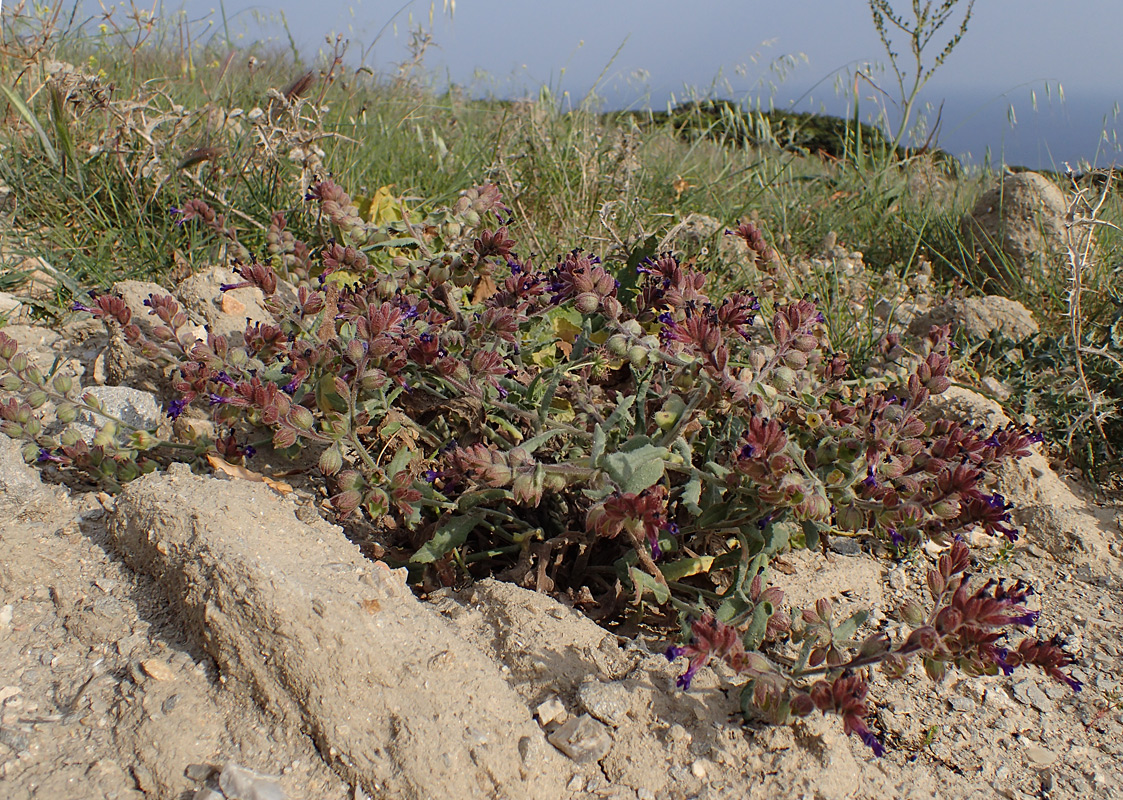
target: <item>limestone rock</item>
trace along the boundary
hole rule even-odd
[[[1042,175],[1032,172],[1006,175],[1000,183],[982,194],[972,210],[960,223],[964,237],[982,257],[981,265],[1001,286],[1020,274],[1024,277],[1026,266],[1048,266],[1064,248],[1065,220],[1067,209],[1066,198],[1059,188]]]
[[[159,577],[173,608],[183,616],[186,636],[209,652],[225,675],[252,687],[260,705],[308,732],[342,776],[380,795],[407,798],[560,797],[569,774],[560,768],[565,762],[549,747],[526,705],[504,681],[494,663],[456,637],[450,625],[420,603],[386,565],[367,561],[339,528],[320,521],[308,526],[296,519],[293,506],[277,498],[263,485],[198,477],[178,465],[163,476],[151,475],[130,483],[117,501],[109,532],[114,548],[137,570]]]
[[[919,337],[926,335],[932,326],[950,324],[953,330],[961,329],[970,339],[986,339],[992,332],[996,332],[1014,341],[1020,341],[1038,332],[1038,326],[1031,312],[1022,303],[997,295],[982,296],[951,300],[914,319],[909,326],[909,334]]]

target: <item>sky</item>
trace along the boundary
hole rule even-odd
[[[846,113],[855,71],[867,70],[873,81],[860,84],[862,109],[886,105],[895,118],[893,102],[900,96],[865,0],[553,0],[457,0],[452,17],[436,0],[425,69],[439,87],[453,82],[480,96],[535,97],[542,86],[575,105],[594,88],[604,108],[659,108],[694,95],[756,101],[782,108]],[[1114,106],[1123,99],[1123,53],[1118,34],[1123,28],[1123,0],[978,0],[966,35],[928,85],[922,97],[934,107],[944,101],[940,145],[979,164],[990,150],[991,160],[1034,167],[1060,167],[1064,161],[1108,163],[1116,159]],[[324,45],[324,36],[339,32],[350,41],[349,60],[389,74],[406,58],[410,31],[419,23],[429,28],[429,0],[281,0],[274,2],[188,0],[163,5],[165,14],[184,8],[191,19],[203,19],[213,12],[217,31],[224,11],[232,36],[287,44],[281,14],[301,51],[310,57]],[[924,56],[929,64],[948,39],[941,33]],[[81,10],[97,13],[98,0],[80,0]],[[950,35],[958,26],[959,8],[944,30]],[[896,0],[895,7],[910,10],[909,0]]]

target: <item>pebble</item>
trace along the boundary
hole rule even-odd
[[[217,771],[214,767],[208,764],[196,763],[188,765],[185,769],[184,773],[187,778],[195,782],[201,782],[207,780],[213,773]]]
[[[140,666],[144,673],[155,680],[160,681],[169,681],[175,679],[175,673],[167,663],[159,659],[148,659],[140,662]]]
[[[571,719],[548,736],[548,740],[559,750],[577,763],[589,763],[598,761],[606,755],[612,746],[612,739],[607,727],[587,714]]]
[[[1044,768],[1053,765],[1059,758],[1057,754],[1049,750],[1032,744],[1025,749],[1026,757],[1037,767]]]
[[[1054,704],[1035,681],[1027,679],[1014,684],[1013,689],[1015,699],[1026,705],[1030,705],[1042,713],[1054,711]]]
[[[976,704],[972,699],[965,697],[953,697],[948,700],[949,704],[954,711],[965,713],[973,711],[976,709]]]
[[[846,556],[856,556],[861,554],[861,547],[858,541],[849,537],[832,536],[830,539],[830,549],[836,553]]]
[[[241,800],[285,800],[285,794],[278,782],[274,779],[254,772],[240,766],[233,762],[228,762],[223,768],[219,778],[219,785],[224,795],[228,798],[237,798]]]
[[[14,608],[12,604],[6,604],[0,608],[0,630],[4,630],[10,627],[13,617]]]
[[[630,697],[625,687],[619,682],[604,683],[598,680],[584,681],[577,689],[577,700],[583,709],[597,719],[613,727],[618,727],[626,720],[630,706]]]
[[[903,567],[898,566],[888,572],[887,576],[890,587],[897,591],[903,591],[907,589],[908,583],[907,575]]]
[[[556,721],[563,722],[567,715],[566,709],[560,700],[556,695],[552,695],[537,706],[535,712],[538,717],[540,724],[544,726]]]

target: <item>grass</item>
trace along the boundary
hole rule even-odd
[[[667,114],[602,115],[593,105],[565,109],[547,89],[532,102],[473,101],[454,89],[436,92],[420,81],[416,63],[392,77],[351,71],[338,49],[299,87],[307,67],[291,54],[257,44],[231,49],[218,34],[204,41],[198,24],[179,17],[158,20],[135,10],[103,26],[80,26],[57,9],[6,13],[0,57],[0,113],[4,114],[0,178],[19,200],[15,223],[3,231],[1,284],[17,284],[28,256],[40,257],[65,277],[39,312],[60,317],[78,289],[105,289],[124,277],[171,283],[223,256],[200,246],[199,233],[178,227],[170,210],[199,195],[236,219],[248,250],[260,253],[271,212],[285,209],[295,230],[308,225],[299,199],[314,176],[330,174],[356,195],[369,197],[383,185],[416,204],[450,203],[460,190],[488,179],[500,185],[522,241],[546,261],[577,245],[623,261],[663,241],[669,230],[694,213],[717,220],[714,234],[687,247],[732,289],[765,279],[781,282],[787,295],[811,294],[824,300],[833,343],[863,362],[889,327],[872,313],[879,296],[911,291],[909,281],[926,261],[933,266],[933,295],[991,289],[961,232],[960,219],[995,176],[979,171],[949,175],[935,154],[900,157],[883,148],[828,156],[785,148],[766,135],[747,140],[744,125],[702,103]],[[1118,350],[1122,240],[1117,229],[1102,227],[1096,257],[1082,276],[1083,326],[1090,346]],[[1063,362],[1070,301],[1068,272],[1055,270],[1021,280],[1003,290],[1033,309]],[[771,277],[747,272],[720,247],[723,229],[751,216],[782,255],[783,268]],[[1075,461],[1116,468],[1108,451],[1093,444],[1101,433],[1081,409],[1049,401],[1050,386],[1037,385],[1057,431],[1076,425],[1084,432]],[[861,285],[839,275],[830,259],[808,262],[828,235],[865,258]],[[1119,386],[1110,358],[1091,358],[1100,392]],[[1121,198],[1115,193],[1100,211],[1105,221],[1123,221]]]

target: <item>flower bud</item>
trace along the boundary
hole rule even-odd
[[[780,391],[789,391],[795,384],[797,376],[794,370],[786,366],[779,366],[774,370],[772,378],[772,384]]]
[[[349,361],[353,364],[359,364],[363,359],[366,353],[363,343],[357,339],[353,339],[346,344],[346,355]]]
[[[315,421],[314,417],[311,411],[303,406],[293,405],[290,410],[287,416],[287,421],[297,429],[306,431],[311,430]],[[293,440],[295,442],[295,433]]]
[[[285,427],[280,427],[275,430],[273,435],[272,442],[274,449],[281,450],[286,449],[296,443],[297,437],[296,431],[291,428]]]
[[[606,342],[605,346],[608,352],[615,356],[622,357],[626,355],[628,350],[628,340],[626,336],[622,334],[613,334]]]
[[[385,374],[382,370],[376,369],[370,369],[364,372],[360,380],[360,385],[362,389],[369,392],[373,392],[385,384],[387,379]]]
[[[578,311],[584,314],[592,314],[596,312],[600,305],[600,300],[599,296],[592,292],[583,292],[575,297],[575,305]]]
[[[806,353],[796,350],[791,350],[784,355],[784,363],[789,368],[797,371],[803,369],[807,366],[808,360]]]
[[[341,516],[346,516],[353,512],[358,506],[362,498],[358,491],[350,490],[341,493],[330,498],[330,502],[333,508]]]
[[[331,476],[339,472],[342,466],[342,457],[338,445],[332,445],[323,451],[320,456],[318,462],[318,468],[324,475]]]
[[[56,410],[56,416],[59,421],[65,424],[70,424],[77,418],[77,409],[73,404],[65,403],[58,406]]]
[[[143,430],[135,431],[129,438],[129,446],[134,449],[142,451],[150,449],[160,444],[160,439],[148,431]]]
[[[931,394],[941,394],[947,390],[951,384],[951,382],[946,376],[934,376],[927,384],[927,388]]]

